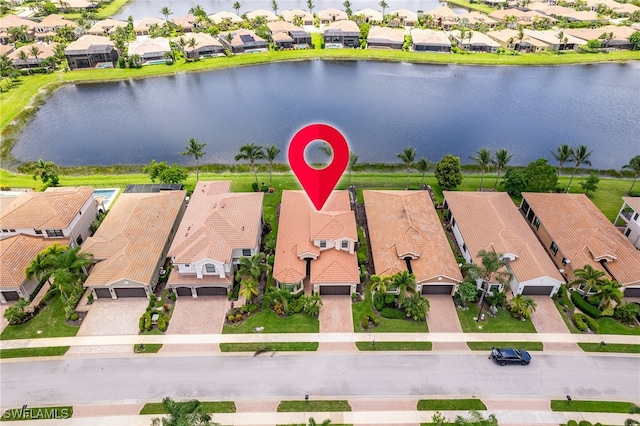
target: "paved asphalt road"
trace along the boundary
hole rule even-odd
[[[592,356],[585,354],[534,354],[532,364],[528,366],[512,365],[502,367],[487,358],[488,354],[339,353],[323,353],[232,356],[226,355],[197,356],[77,357],[37,361],[12,361],[0,363],[0,399],[2,407],[45,404],[114,403],[125,400],[158,401],[167,396],[175,398],[197,398],[201,400],[226,400],[264,398],[301,399],[306,393],[313,397],[327,396],[343,398],[468,395],[486,398],[563,398],[568,394],[575,399],[584,398],[610,400],[640,401],[640,358],[636,356]]]

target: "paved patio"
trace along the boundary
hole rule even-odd
[[[346,296],[322,296],[323,305],[320,311],[319,317],[320,325],[320,333],[353,333],[353,324],[351,306],[352,302],[350,297]],[[354,343],[346,342],[333,342],[329,343],[325,342],[320,342],[318,350],[357,350]]]
[[[560,313],[557,309],[551,297],[547,296],[531,296],[534,300],[537,306],[531,317],[532,322],[538,333],[570,333]],[[571,350],[582,351],[575,343],[555,343],[551,342],[544,345],[544,350]]]
[[[447,295],[429,295],[425,297],[429,300],[430,308],[427,317],[427,322],[430,333],[461,333],[462,329],[457,315],[455,305],[451,296]],[[468,350],[468,346],[463,342],[433,342],[433,350]]]

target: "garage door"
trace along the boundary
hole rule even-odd
[[[624,297],[640,297],[640,288],[626,288],[624,291]]]
[[[111,298],[111,294],[108,288],[96,288],[95,291],[97,298]]]
[[[552,286],[526,286],[523,290],[522,295],[545,295],[550,296],[552,292],[554,287]]]
[[[451,295],[453,290],[453,285],[423,285],[422,288],[422,294],[444,294]]]
[[[222,287],[200,287],[195,289],[198,296],[221,296],[219,295],[226,296],[227,292],[226,288]]]
[[[192,296],[192,293],[190,288],[186,287],[178,287],[175,289],[178,296]]]
[[[117,297],[119,298],[140,297],[146,297],[146,293],[144,288],[115,288],[115,292]]]
[[[5,297],[6,301],[16,301],[19,299],[19,295],[17,291],[5,291],[7,292],[2,292],[3,296]]]
[[[349,285],[345,285],[341,286],[320,286],[320,295],[345,295],[349,296],[351,293],[351,286]]]

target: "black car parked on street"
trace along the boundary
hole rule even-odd
[[[499,348],[492,348],[490,358],[493,358],[499,365],[503,366],[509,363],[515,363],[523,365],[528,365],[531,360],[530,354],[526,351],[521,349],[507,348]]]

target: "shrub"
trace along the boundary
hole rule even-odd
[[[227,321],[231,323],[233,323],[235,320],[235,315],[233,314],[229,314],[227,317]]]
[[[578,423],[579,426],[592,426],[592,423],[588,421],[584,420],[583,420]]]
[[[175,301],[177,298],[177,294],[174,292],[172,291],[168,293],[168,297],[173,301]]]
[[[145,330],[145,316],[144,314],[140,317],[139,324],[139,331],[141,332]]]
[[[29,303],[24,299],[19,299],[18,303],[15,304],[7,308],[4,314],[4,318],[8,320],[10,324],[14,325],[23,323],[27,318],[25,308]]]
[[[88,304],[92,304],[94,300],[94,296],[93,292],[90,292],[88,296],[87,301]]]
[[[357,254],[358,264],[360,265],[364,265],[367,261],[367,255],[364,253],[358,252]]]
[[[406,317],[404,312],[400,310],[388,307],[384,307],[381,311],[380,314],[381,312],[382,317],[390,319],[405,319],[405,316]]]
[[[598,330],[598,323],[592,318],[585,315],[581,313],[575,313],[573,317],[574,322],[577,328],[581,331],[585,331],[590,328],[592,331],[597,332]]]
[[[576,420],[570,420],[567,422],[567,426],[578,426],[578,424]]]
[[[378,293],[376,293],[374,303],[374,305],[377,311],[382,311],[385,306],[385,297],[382,295]]]
[[[156,300],[156,296],[153,294],[152,293],[149,300],[149,304],[148,307],[151,308],[155,307]]]
[[[361,317],[361,327],[365,330],[369,328],[369,316],[365,314]]]
[[[168,316],[162,314],[158,320],[158,326],[159,330],[163,332],[167,330],[168,326]]]
[[[152,327],[151,314],[150,312],[145,312],[145,314],[143,314],[144,320],[144,329],[147,331],[151,330]]]
[[[257,192],[259,191],[259,187],[258,183],[254,182],[253,182],[251,186],[253,191],[253,192]]]
[[[375,315],[371,317],[370,318],[370,319],[372,322],[374,326],[374,327],[379,325],[380,323],[380,319]]]
[[[395,306],[395,301],[397,296],[393,294],[385,294],[384,303],[387,306]]]
[[[79,314],[77,312],[73,312],[70,317],[70,320],[73,321],[77,321],[79,318]]]
[[[633,303],[625,303],[620,305],[615,308],[614,315],[615,318],[625,323],[629,324],[633,324],[635,320],[640,314],[640,305]]]
[[[599,318],[601,315],[601,311],[596,307],[590,304],[590,303],[583,299],[581,294],[576,291],[571,291],[571,299],[574,304],[577,307],[586,314],[594,318]]]

